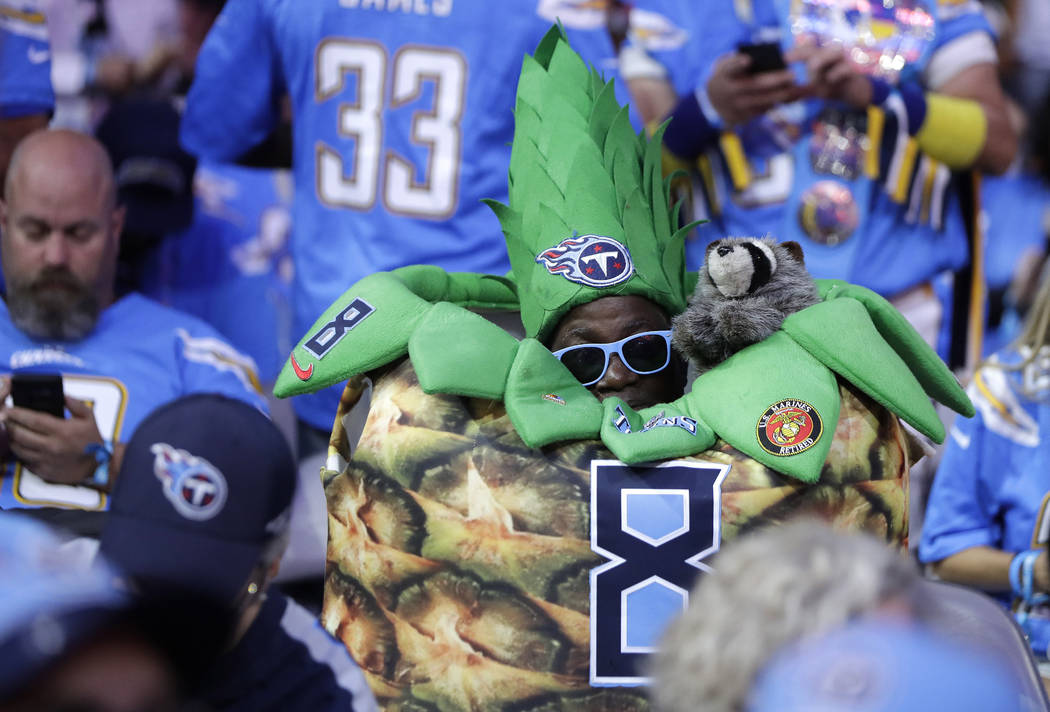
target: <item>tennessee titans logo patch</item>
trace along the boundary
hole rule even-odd
[[[210,519],[221,511],[227,498],[227,484],[222,474],[205,459],[194,456],[183,450],[176,449],[165,443],[156,443],[151,446],[151,451],[154,455],[154,473],[162,485],[162,492],[181,516],[198,522]]]
[[[583,235],[567,238],[557,245],[544,251],[537,256],[536,262],[545,266],[551,275],[560,275],[573,282],[597,288],[610,287],[627,281],[634,273],[633,263],[626,247],[612,238],[594,235]]]

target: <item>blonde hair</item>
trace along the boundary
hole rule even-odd
[[[1030,309],[1023,323],[1021,333],[1009,344],[1009,348],[1017,351],[1023,358],[1016,364],[1004,364],[998,359],[991,358],[983,360],[978,368],[993,367],[1008,371],[1019,371],[1024,369],[1036,358],[1043,347],[1050,345],[1050,261],[1041,273],[1040,286]],[[1022,385],[1022,392],[1029,395]]]

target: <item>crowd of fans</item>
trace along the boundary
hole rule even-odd
[[[685,267],[700,269],[712,242],[729,235],[794,240],[812,276],[864,285],[891,302],[958,375],[977,411],[973,418],[942,414],[949,435],[943,448],[909,428],[901,449],[925,455],[911,471],[910,556],[874,539],[806,521],[746,533],[720,551],[647,665],[655,710],[1046,710],[1050,685],[1050,446],[1042,444],[1050,387],[1050,78],[1050,11],[1042,0],[798,0],[789,15],[776,0],[513,0],[496,6],[473,0],[0,0],[0,359],[0,652],[0,710],[373,710],[390,685],[343,643],[372,633],[325,629],[319,621],[325,567],[333,567],[322,479],[342,385],[283,402],[271,394],[283,369],[311,378],[289,354],[295,342],[313,332],[319,361],[355,325],[347,313],[321,315],[352,284],[374,273],[425,263],[455,273],[506,274],[515,260],[513,229],[530,215],[480,201],[507,200],[515,122],[530,119],[515,93],[522,62],[556,20],[576,52],[614,82],[636,132],[663,132],[663,169],[686,224]],[[507,328],[542,341],[591,394],[639,410],[678,399],[691,374],[673,352],[668,298],[635,290],[619,296],[541,305],[539,321]]]

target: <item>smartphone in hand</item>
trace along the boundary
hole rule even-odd
[[[742,43],[737,46],[738,52],[747,55],[751,61],[747,71],[752,75],[766,72],[786,69],[787,67],[779,42],[763,42],[761,43]]]
[[[60,418],[64,417],[65,403],[62,376],[57,373],[12,373],[11,378],[11,395],[13,404],[17,407],[25,408],[47,413]]]

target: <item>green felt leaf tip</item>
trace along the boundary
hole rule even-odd
[[[842,298],[816,304],[786,317],[782,330],[821,362],[923,433],[938,442],[944,441],[944,428],[927,395],[906,364],[876,330],[863,305],[853,299]]]
[[[526,103],[535,108],[542,106],[546,87],[547,77],[545,68],[532,57],[526,55],[523,60],[522,70],[519,77],[517,93],[518,101]]]
[[[628,234],[640,237],[647,234],[654,242],[657,238],[653,230],[653,217],[646,200],[640,188],[635,188],[628,198],[624,208],[623,217],[624,230]],[[661,260],[662,255],[658,251],[644,250],[637,250],[632,253],[635,266],[641,278],[648,282],[654,290],[668,292],[672,287],[666,280]]]
[[[886,299],[866,288],[836,280],[818,280],[818,289],[826,300],[848,297],[860,302],[868,312],[875,327],[886,341],[908,366],[928,396],[967,417],[972,417],[975,412],[973,404],[951,371],[903,316]]]
[[[480,316],[449,303],[437,303],[429,312],[425,321],[421,322],[409,339],[408,351],[421,387],[428,394],[441,393],[501,400],[505,391],[507,379],[519,345],[518,341],[502,329]]]
[[[589,143],[583,145],[573,156],[569,171],[567,185],[575,187],[572,191],[573,199],[582,193],[587,193],[602,204],[605,212],[615,215],[620,207],[616,198],[617,192],[611,176],[603,164],[601,156],[594,145]]]
[[[614,85],[610,83],[605,85],[597,97],[591,111],[588,122],[588,129],[591,139],[598,148],[604,152],[605,140],[614,119],[620,108],[616,100]]]
[[[567,35],[560,23],[556,23],[546,32],[544,36],[538,44],[534,54],[536,61],[544,67],[548,66],[554,51],[559,43],[568,41]]]
[[[313,392],[385,364],[407,353],[409,336],[428,313],[432,305],[412,292],[405,284],[389,273],[376,273],[358,281],[326,310],[294,349],[278,377],[274,390],[278,398]]]
[[[526,338],[520,343],[508,376],[504,402],[508,413],[523,441],[531,447],[542,447],[551,443],[566,440],[596,438],[600,432],[602,407],[596,398],[538,341]]]
[[[579,56],[571,49],[567,43],[563,42],[556,45],[548,66],[548,73],[561,79],[556,85],[561,94],[568,99],[583,117],[588,116],[593,102],[590,96],[590,74],[586,65]],[[582,92],[577,87],[584,88]]]
[[[619,107],[611,122],[603,147],[603,154],[606,158],[606,165],[610,164],[610,158],[615,151],[623,151],[628,159],[634,164],[633,172],[633,179],[635,183],[641,183],[642,178],[640,162],[642,158],[641,145],[630,121],[629,113],[626,107]]]
[[[663,163],[662,138],[668,123],[666,120],[654,133],[646,146],[643,158],[643,184],[650,197],[659,194],[663,194],[664,188],[662,167]],[[669,235],[671,230],[667,230],[663,235]]]

